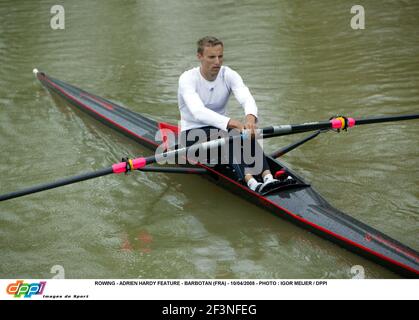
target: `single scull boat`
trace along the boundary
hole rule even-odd
[[[191,169],[177,169],[183,173],[197,173],[249,201],[316,234],[352,251],[374,261],[403,276],[413,278],[419,278],[419,256],[418,252],[333,207],[306,182],[294,172],[275,159],[277,157],[318,135],[319,131],[309,137],[289,147],[285,150],[281,150],[267,158],[272,172],[286,171],[292,178],[292,183],[283,185],[264,195],[251,191],[248,187],[238,181],[234,168],[225,165],[209,166],[199,164]],[[178,134],[178,127],[166,123],[158,122],[120,106],[113,102],[82,90],[74,86],[48,76],[44,73],[34,70],[39,81],[51,92],[57,94],[71,105],[85,112],[99,121],[147,147],[153,151],[162,143],[156,140],[156,133],[169,129]],[[167,172],[176,172],[177,168],[167,168]],[[152,167],[147,171],[153,171]]]

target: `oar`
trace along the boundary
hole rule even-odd
[[[82,181],[93,179],[98,177],[105,176],[111,174],[118,174],[127,171],[118,171],[115,169],[127,165],[126,161],[121,163],[116,164],[109,168],[105,168],[97,171],[86,173],[58,180],[54,182],[48,183],[43,184],[30,187],[17,191],[6,194],[0,195],[0,201],[3,201],[43,191],[52,189]],[[207,170],[203,168],[189,168],[167,167],[154,167],[146,167],[138,168],[139,171],[150,172],[176,173],[191,174],[203,174],[207,173]]]
[[[262,129],[262,134],[263,138],[275,137],[280,136],[323,129],[345,129],[359,125],[389,122],[419,119],[419,114],[411,114],[409,115],[387,116],[381,116],[359,119],[350,118],[342,117],[337,117],[332,119],[328,121],[318,122],[313,122],[300,124],[288,125],[273,126]]]
[[[93,172],[85,173],[75,176],[58,180],[54,182],[37,185],[13,192],[1,195],[0,196],[0,201],[3,201],[23,196],[47,190],[56,188],[74,183],[91,179],[107,175],[114,173],[112,167],[111,168],[107,168]]]
[[[233,139],[241,135],[236,135],[225,138],[222,138],[178,149],[147,157],[141,157],[124,161],[114,164],[110,167],[101,169],[97,171],[90,172],[58,180],[54,182],[33,186],[17,191],[1,195],[0,196],[0,201],[3,201],[39,192],[56,188],[63,186],[112,174],[116,174],[125,173],[129,171],[136,170],[152,172],[190,173],[203,174],[207,172],[206,169],[196,168],[149,167],[145,166],[161,161],[164,161],[182,155],[186,155],[189,151],[194,153],[201,148],[204,150],[211,149],[225,144],[229,139]]]
[[[138,169],[139,171],[148,172],[172,173],[191,174],[203,174],[208,173],[208,170],[204,168],[181,167],[162,167],[152,166],[149,166]]]
[[[278,158],[300,146],[305,143],[313,139],[319,135],[321,133],[327,130],[319,130],[314,133],[313,133],[306,137],[282,148],[277,150],[270,154],[270,157],[274,158]]]
[[[31,187],[18,191],[2,195],[0,195],[0,201],[6,200],[55,188],[111,174],[118,174],[133,170],[140,170],[147,165],[173,158],[180,155],[184,156],[190,152],[193,154],[198,150],[209,150],[226,144],[230,140],[238,138],[246,138],[247,135],[235,135],[225,138],[221,138],[182,148],[147,157],[142,157],[117,163],[107,168],[59,180],[54,182]],[[307,123],[295,125],[287,125],[267,127],[257,131],[262,132],[262,137],[266,138],[323,129],[344,129],[358,125],[394,121],[409,120],[419,118],[419,114],[406,115],[387,117],[379,117],[360,119],[356,120],[352,118],[339,117],[323,122]]]

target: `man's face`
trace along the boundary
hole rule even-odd
[[[208,46],[204,47],[204,50],[202,54],[200,53],[197,54],[198,58],[201,62],[201,71],[203,75],[210,78],[209,80],[212,80],[216,78],[221,67],[223,63],[223,46],[217,45],[212,47]]]

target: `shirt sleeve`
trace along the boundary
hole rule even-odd
[[[220,114],[206,107],[199,96],[192,81],[182,75],[179,79],[179,93],[185,102],[185,106],[196,121],[227,131],[227,126],[230,118]]]
[[[228,83],[236,99],[243,108],[246,115],[253,114],[257,119],[258,109],[256,103],[253,97],[248,88],[244,83],[240,75],[235,71],[229,68],[227,73],[226,71],[227,79]]]

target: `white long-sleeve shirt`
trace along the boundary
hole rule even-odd
[[[232,92],[239,103],[243,108],[246,115],[251,114],[257,117],[257,107],[254,99],[249,90],[238,73],[227,66],[222,66],[215,81],[208,81],[201,75],[199,66],[184,72],[179,79],[178,96],[178,100],[181,118],[181,131],[208,126],[213,126],[223,130],[227,130],[227,125],[230,119],[226,114],[226,106],[229,97]]]

